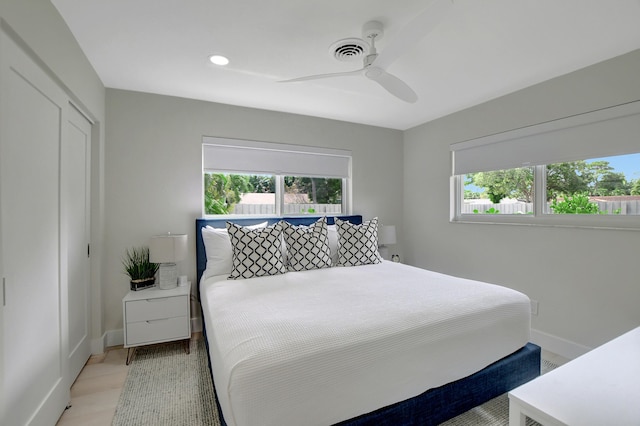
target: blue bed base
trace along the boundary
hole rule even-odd
[[[352,419],[339,423],[340,426],[427,426],[437,425],[517,387],[540,375],[541,348],[529,342],[527,345],[508,356],[467,377],[427,391],[413,398],[390,405]],[[197,282],[197,292],[199,297],[199,288],[200,278],[206,267],[206,255],[201,232],[201,228],[208,225],[217,228],[225,228],[227,220],[242,225],[251,225],[267,221],[270,225],[282,219],[296,225],[309,225],[321,216],[304,216],[302,217],[266,217],[227,219],[215,219],[201,218],[196,220]],[[362,224],[362,216],[337,216],[338,218],[357,224]],[[216,402],[222,426],[226,426],[220,406],[216,397]],[[203,334],[208,353],[208,344],[205,325],[203,320]],[[328,223],[333,225],[335,218],[327,216]],[[211,360],[207,356],[211,373]]]
[[[403,425],[428,426],[437,425],[488,401],[525,383],[540,375],[540,363],[541,351],[540,347],[529,342],[527,345],[514,353],[467,377],[427,391],[415,397],[377,410],[367,414],[339,423],[340,426],[394,426]]]

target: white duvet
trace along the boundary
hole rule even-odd
[[[427,390],[467,376],[524,346],[529,339],[530,321],[530,303],[528,297],[516,291],[495,285],[457,278],[391,262],[355,267],[338,267],[241,280],[228,280],[224,277],[211,277],[201,283],[201,297],[216,391],[227,424],[231,426],[268,425],[327,425],[342,421],[415,396]]]

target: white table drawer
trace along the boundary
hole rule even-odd
[[[189,319],[185,315],[180,317],[176,317],[143,321],[128,323],[126,327],[126,339],[125,346],[132,346],[150,343],[156,343],[181,339],[186,339],[190,338],[190,329]]]
[[[167,318],[181,316],[188,312],[188,303],[189,301],[187,296],[175,296],[173,297],[154,298],[130,301],[125,302],[125,308],[126,322],[129,323]]]

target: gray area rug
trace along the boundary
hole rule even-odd
[[[183,342],[147,346],[138,348],[130,366],[112,423],[113,426],[140,426],[144,425],[163,426],[220,426],[210,375],[208,371],[208,359],[203,339],[192,339],[190,343],[190,354],[185,354]]]
[[[203,339],[191,340],[191,354],[185,354],[183,343],[173,343],[138,348],[130,367],[112,424],[114,426],[139,426],[143,425],[166,426],[219,426],[220,422],[208,368],[207,354]],[[508,426],[508,396],[504,394],[442,424],[448,426]],[[543,359],[541,368],[543,374],[558,366]],[[530,420],[526,424],[533,426],[539,424]]]

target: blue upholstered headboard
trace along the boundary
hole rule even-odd
[[[207,225],[216,228],[225,228],[228,221],[244,226],[260,223],[267,221],[270,225],[283,220],[295,225],[309,225],[317,220],[322,216],[303,216],[299,217],[257,217],[230,219],[218,219],[200,218],[196,219],[196,238],[197,270],[196,280],[199,288],[200,277],[206,268],[207,259],[201,229]],[[362,215],[350,215],[348,216],[327,216],[327,223],[330,225],[334,224],[336,217],[344,221],[348,221],[355,224],[362,224]]]

